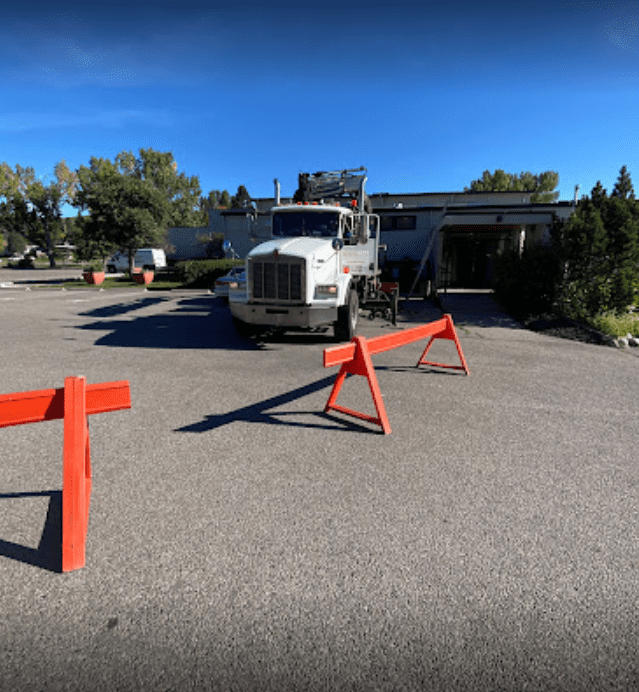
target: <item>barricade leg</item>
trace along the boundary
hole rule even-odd
[[[391,434],[391,429],[381,393],[366,342],[365,337],[355,337],[356,349],[353,360],[342,365],[339,372],[326,405],[324,411],[334,410],[360,419],[368,421],[380,426],[385,434]],[[368,382],[377,414],[377,418],[336,404],[337,397],[347,374],[353,374],[365,376]]]
[[[65,379],[64,394],[64,433],[62,515],[62,571],[65,572],[81,568],[85,565],[85,553],[91,486],[90,446],[86,406],[86,379],[82,377],[70,377]]]
[[[452,319],[451,315],[447,314],[443,316],[446,321],[446,326],[444,330],[432,336],[429,341],[416,366],[427,365],[458,370],[463,370],[468,375],[470,374]],[[444,339],[453,341],[456,347],[460,359],[461,365],[446,364],[425,360],[425,357],[436,339]]]

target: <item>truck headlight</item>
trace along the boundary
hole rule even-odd
[[[325,297],[333,297],[337,295],[337,285],[316,285],[316,294],[318,298]]]

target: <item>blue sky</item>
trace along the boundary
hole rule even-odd
[[[273,177],[281,180],[283,197],[295,192],[298,172],[367,166],[369,192],[431,192],[461,190],[486,170],[559,172],[560,199],[572,199],[576,183],[588,194],[598,179],[610,191],[623,164],[639,184],[638,148],[639,120],[639,2],[510,2],[342,3],[300,4],[253,2],[243,5],[165,0],[153,3],[109,2],[103,5],[16,3],[3,10],[0,50],[0,161],[32,167],[45,181],[61,158],[73,169],[88,163],[91,156],[113,158],[120,152],[149,147],[173,152],[179,171],[198,176],[203,192],[245,185],[254,197],[273,196]]]

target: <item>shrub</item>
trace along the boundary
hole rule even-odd
[[[621,316],[611,313],[603,313],[590,320],[590,324],[596,329],[604,333],[617,337],[624,337],[629,334],[639,338],[639,316],[629,313]]]
[[[559,264],[556,256],[550,247],[534,246],[525,250],[521,256],[516,250],[508,250],[498,256],[495,266],[495,297],[509,313],[520,319],[552,312],[555,300]]]
[[[191,288],[206,288],[213,289],[217,278],[226,274],[232,267],[244,264],[243,260],[234,260],[224,259],[222,260],[192,260],[177,263],[175,268],[179,280],[185,285]]]
[[[104,272],[105,270],[104,266],[104,262],[98,260],[94,260],[89,263],[84,267],[84,271],[93,272]]]

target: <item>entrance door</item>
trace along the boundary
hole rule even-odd
[[[498,245],[498,239],[484,236],[476,233],[465,233],[459,235],[447,234],[444,240],[443,255],[443,280],[445,285],[452,288],[469,288],[484,289],[493,287],[493,267]]]

